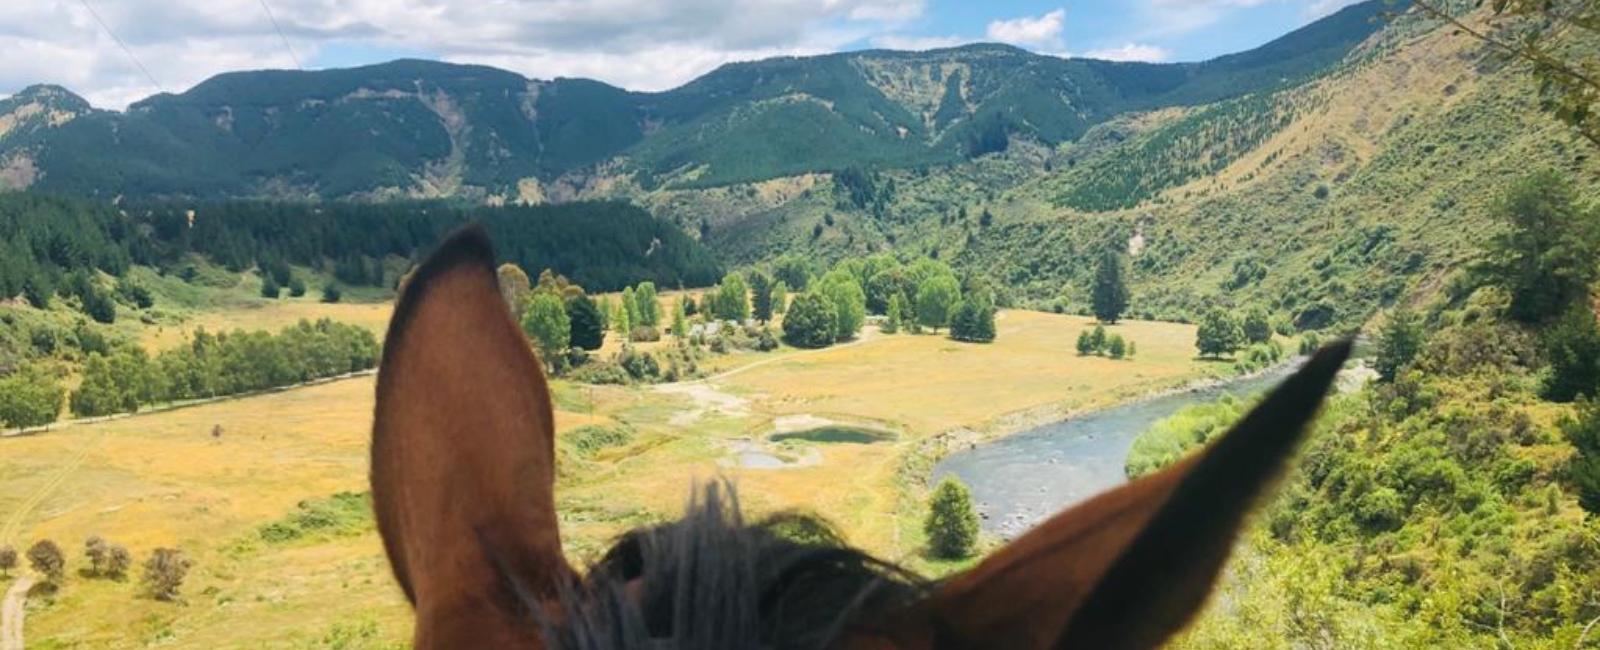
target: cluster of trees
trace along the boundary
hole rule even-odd
[[[0,428],[29,428],[47,425],[56,421],[59,416],[66,391],[59,379],[42,364],[30,364],[9,375],[0,378]]]
[[[995,340],[995,306],[992,293],[985,288],[964,287],[951,268],[940,260],[923,258],[904,265],[890,255],[845,259],[818,276],[810,265],[794,258],[781,258],[773,267],[770,284],[786,295],[791,286],[803,291],[787,309],[784,321],[785,337],[799,347],[822,347],[854,337],[870,315],[884,316],[882,330],[886,333],[933,331],[948,327],[952,339],[969,342],[989,342]]]
[[[1119,334],[1108,334],[1103,325],[1097,324],[1094,328],[1081,331],[1076,342],[1076,348],[1079,356],[1100,355],[1105,355],[1113,359],[1131,358],[1137,354],[1137,347],[1135,343],[1126,339]]]
[[[1220,357],[1227,356],[1248,345],[1270,343],[1274,330],[1266,313],[1260,309],[1250,309],[1242,319],[1221,308],[1212,308],[1200,321],[1196,336],[1196,346],[1202,357]]]
[[[303,321],[274,335],[263,331],[212,334],[200,328],[188,344],[162,352],[153,358],[137,345],[122,346],[107,354],[91,353],[84,366],[82,384],[69,398],[70,411],[79,416],[97,416],[136,411],[144,406],[182,400],[215,397],[278,387],[370,369],[378,362],[379,346],[372,332],[358,326],[341,324],[325,318],[315,322]]]
[[[154,550],[143,566],[141,582],[143,595],[157,600],[175,601],[192,563],[180,550],[162,547]],[[85,540],[84,555],[90,565],[79,573],[85,577],[123,581],[135,560],[126,547],[108,541],[95,534]],[[42,588],[51,591],[59,590],[66,577],[66,555],[57,543],[49,539],[41,539],[30,546],[25,554],[31,568],[43,578]],[[5,575],[17,567],[19,558],[16,550],[9,546],[0,546],[0,575]]]

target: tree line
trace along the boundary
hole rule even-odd
[[[204,203],[160,201],[123,205],[22,192],[0,194],[0,298],[23,297],[38,308],[47,307],[58,294],[78,296],[87,314],[104,323],[115,319],[114,306],[105,293],[84,280],[95,270],[120,278],[132,264],[145,265],[181,275],[194,272],[184,259],[198,253],[235,272],[258,266],[275,286],[303,293],[306,288],[293,286],[290,263],[326,270],[347,285],[383,286],[398,279],[398,273],[387,272],[383,261],[389,257],[416,258],[449,231],[472,220],[484,224],[494,238],[499,256],[527,268],[550,268],[588,287],[608,292],[645,279],[665,286],[706,286],[723,274],[715,258],[688,235],[637,207],[621,202],[589,202],[534,206],[478,207],[439,202],[409,202],[388,204],[237,202]],[[129,286],[130,298],[138,300],[139,287]]]
[[[343,324],[324,318],[315,322],[303,321],[274,334],[263,331],[212,334],[199,328],[188,343],[152,357],[137,345],[124,345],[106,354],[90,353],[84,365],[82,383],[67,400],[73,415],[87,417],[135,412],[147,406],[185,400],[217,397],[286,386],[373,368],[379,359],[379,346],[374,335],[363,327]],[[56,412],[59,408],[60,390],[40,390],[54,401]],[[38,412],[50,411],[42,397]]]

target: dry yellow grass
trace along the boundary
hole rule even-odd
[[[155,546],[180,546],[197,561],[181,606],[135,598],[136,586],[71,576],[54,603],[34,605],[27,624],[31,647],[128,647],[154,643],[181,648],[316,647],[327,634],[358,632],[372,642],[409,638],[409,612],[391,581],[376,534],[278,544],[260,543],[257,528],[292,512],[300,500],[365,488],[373,378],[363,378],[0,440],[0,543],[53,538],[69,552],[69,573],[82,566],[82,540],[93,533],[126,545],[141,559]],[[726,474],[738,483],[747,508],[760,513],[800,507],[837,522],[853,542],[894,558],[914,552],[916,541],[896,538],[913,513],[896,512],[895,472],[906,449],[924,436],[955,427],[1000,430],[1016,424],[1003,416],[1020,410],[1078,410],[1191,380],[1213,369],[1192,359],[1192,327],[1132,322],[1113,329],[1139,343],[1139,357],[1131,362],[1077,357],[1072,346],[1084,318],[1006,311],[999,322],[1000,340],[992,346],[961,345],[936,336],[877,336],[857,345],[815,352],[785,351],[712,381],[707,391],[744,400],[737,408],[706,411],[690,425],[683,414],[706,410],[694,397],[648,388],[592,387],[555,382],[559,426],[564,432],[582,424],[624,422],[637,430],[634,444],[604,453],[563,482],[563,536],[573,554],[587,556],[624,528],[677,513],[692,481]],[[744,470],[725,465],[727,440],[766,432],[773,417],[801,413],[845,415],[895,424],[904,434],[894,443],[809,445],[821,462],[783,470]],[[218,423],[225,429],[219,442],[209,434]]]
[[[200,313],[188,318],[180,325],[154,326],[143,328],[140,333],[140,342],[152,352],[170,348],[183,343],[199,327],[213,333],[237,330],[265,330],[275,332],[295,324],[301,320],[315,320],[326,317],[344,323],[358,325],[371,330],[381,338],[386,328],[392,309],[392,303],[323,303],[309,296],[304,298],[241,302],[222,309]]]

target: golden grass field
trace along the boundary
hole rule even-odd
[[[271,544],[261,541],[256,529],[293,511],[300,500],[365,489],[373,378],[366,377],[0,440],[0,542],[24,546],[37,538],[53,538],[68,552],[68,580],[55,599],[30,601],[27,634],[30,648],[85,647],[279,648],[391,647],[409,638],[409,611],[391,580],[376,533]],[[583,424],[621,422],[637,430],[635,440],[566,471],[559,497],[567,550],[581,561],[628,527],[674,516],[695,480],[726,476],[738,483],[746,509],[757,513],[796,508],[814,511],[837,524],[852,542],[894,560],[917,557],[916,514],[895,506],[913,486],[898,485],[895,471],[917,440],[954,428],[996,434],[1075,410],[1097,407],[1224,372],[1228,366],[1194,360],[1192,325],[1129,322],[1112,329],[1137,342],[1139,357],[1124,361],[1076,356],[1072,344],[1087,318],[1006,310],[994,345],[964,345],[937,336],[867,335],[859,343],[825,350],[730,355],[716,364],[730,369],[702,384],[637,388],[581,386],[555,381],[558,427],[563,433]],[[876,422],[899,431],[898,440],[869,444],[783,443],[816,459],[817,463],[764,471],[728,465],[727,441],[768,433],[774,418],[801,414]],[[128,546],[139,562],[154,546],[181,546],[196,562],[179,605],[138,598],[136,584],[79,578],[83,539],[94,533]],[[215,323],[297,319],[294,302],[249,315],[223,314]],[[358,321],[381,328],[380,305],[348,305]],[[219,441],[209,435],[216,424],[225,430]]]

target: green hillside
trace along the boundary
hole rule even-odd
[[[1253,50],[1201,63],[1128,64],[1037,55],[1016,48],[989,44],[923,52],[866,51],[725,65],[675,90],[642,94],[583,79],[532,80],[495,68],[414,60],[335,70],[238,72],[219,75],[181,93],[152,96],[120,112],[91,110],[83,100],[57,87],[33,87],[0,104],[0,185],[92,196],[383,200],[453,198],[475,201],[538,201],[620,172],[644,187],[701,188],[857,167],[900,169],[953,164],[1026,141],[1050,147],[1075,141],[1093,127],[1130,111],[1202,104],[1290,86],[1323,73],[1381,26],[1371,18],[1384,4],[1369,0]]]

